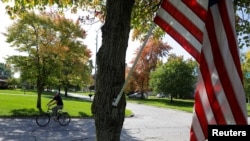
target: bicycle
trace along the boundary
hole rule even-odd
[[[38,126],[44,127],[49,124],[52,116],[52,109],[48,106],[47,105],[48,109],[47,107],[47,112],[41,114],[36,117],[36,122]],[[63,112],[62,109],[59,109],[57,112],[56,118],[54,118],[54,121],[59,123],[61,126],[65,126],[69,124],[71,120],[71,118],[70,116],[67,112]]]

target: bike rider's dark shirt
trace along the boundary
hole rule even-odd
[[[60,96],[58,96],[60,95],[56,96],[52,99],[55,100],[57,101],[57,105],[63,105],[63,102]]]

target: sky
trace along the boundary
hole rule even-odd
[[[6,12],[5,11],[5,6],[0,1],[0,15],[1,19],[0,30],[0,61],[1,63],[5,63],[5,59],[4,58],[9,56],[12,55],[16,55],[20,53],[16,51],[15,51],[14,47],[10,47],[10,44],[6,43],[6,37],[1,34],[4,32],[6,32],[6,28],[12,24],[13,22],[14,21],[10,20]],[[82,27],[86,30],[88,35],[84,41],[84,42],[92,52],[93,55],[91,59],[95,62],[95,59],[96,49],[100,47],[101,43],[101,31],[99,30],[101,26],[101,23],[97,23],[95,24]],[[166,38],[164,38],[163,42],[167,42],[169,45],[173,47],[173,48],[170,52],[170,53],[174,53],[179,56],[182,55],[186,59],[192,58],[182,47],[169,36],[167,34]],[[140,48],[143,43],[139,43],[138,41],[131,41],[129,38],[129,44],[127,49],[126,58],[126,62],[129,63],[134,56],[135,49]],[[79,13],[75,15],[74,16],[70,15],[67,16],[73,19],[77,18],[79,14],[83,13]]]
[[[5,12],[4,4],[0,3],[0,15],[1,19],[0,30],[0,62],[5,62],[4,56],[5,58],[7,55],[16,54],[17,52],[13,50],[13,49],[9,47],[9,44],[5,42],[6,40],[5,36],[2,35],[2,32],[6,32],[6,27],[7,27],[12,23],[12,19],[11,21],[8,16]]]

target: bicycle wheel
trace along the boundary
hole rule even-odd
[[[43,127],[49,124],[50,120],[50,115],[48,114],[42,114],[40,115],[39,115],[36,117],[36,121],[37,125],[41,126],[42,127]]]
[[[69,124],[71,120],[70,115],[69,114],[65,112],[66,113],[60,113],[58,117],[58,121],[60,125],[65,126]]]

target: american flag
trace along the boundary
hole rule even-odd
[[[153,21],[171,36],[186,50],[190,53],[199,64],[199,74],[195,92],[195,100],[193,116],[190,132],[190,141],[205,141],[208,137],[208,125],[247,125],[247,116],[246,99],[243,84],[243,79],[240,62],[239,53],[235,28],[235,23],[233,5],[232,0],[163,0],[163,1]]]

